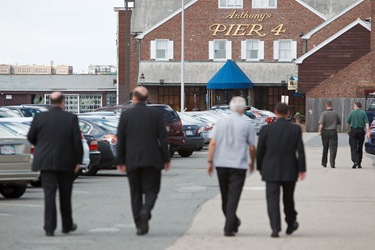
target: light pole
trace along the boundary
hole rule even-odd
[[[181,112],[184,112],[185,110],[185,105],[184,86],[184,0],[181,0],[182,11],[181,14]]]

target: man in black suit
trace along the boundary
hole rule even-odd
[[[83,153],[83,149],[77,116],[64,111],[64,95],[60,92],[53,92],[50,96],[51,105],[52,107],[50,111],[37,114],[33,120],[27,137],[30,143],[35,145],[34,158],[32,165],[32,171],[40,171],[41,175],[41,180],[45,198],[44,227],[47,236],[53,236],[57,225],[56,210],[56,192],[58,187],[60,198],[60,206],[62,221],[62,232],[66,234],[77,229],[77,225],[73,223],[71,201],[72,189],[75,172],[78,172],[82,161]]]
[[[148,233],[149,227],[149,221],[151,218],[151,211],[155,204],[160,189],[161,179],[161,171],[164,167],[168,171],[170,168],[170,157],[168,149],[168,142],[166,129],[162,114],[159,110],[146,106],[146,102],[148,97],[148,92],[146,88],[142,86],[134,88],[132,101],[135,107],[122,113],[119,122],[117,135],[118,139],[118,146],[117,150],[118,164],[117,168],[121,172],[126,172],[128,178],[130,189],[133,218],[137,229],[137,235],[144,235]]]
[[[294,192],[297,179],[304,180],[306,173],[306,167],[304,147],[302,139],[302,132],[300,126],[291,123],[286,119],[289,114],[289,110],[287,104],[283,103],[278,103],[275,108],[277,119],[275,122],[263,127],[260,132],[258,141],[257,162],[257,168],[260,172],[262,176],[262,180],[266,182],[266,192],[268,213],[272,230],[271,237],[278,237],[281,230],[280,199],[280,187],[283,187],[283,201],[284,205],[285,219],[288,225],[286,232],[290,236],[298,227],[298,222],[296,221],[297,213],[294,204]]]

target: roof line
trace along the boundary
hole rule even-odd
[[[182,7],[171,14],[154,25],[137,36],[136,35],[136,39],[140,40],[144,38],[145,34],[146,35],[163,24],[171,19],[177,15],[182,12]],[[189,7],[197,2],[198,2],[198,0],[194,0],[188,3],[189,4],[184,5],[184,9],[190,8]]]
[[[358,1],[344,9],[344,10],[338,13],[315,28],[303,36],[302,39],[303,39],[307,40],[311,38],[311,36],[331,23],[354,8],[358,5],[365,1],[363,0],[358,0]],[[300,0],[296,0],[298,1]]]
[[[321,18],[326,21],[327,19],[327,17],[323,14],[312,7],[306,3],[301,0],[295,0],[295,1],[303,6]]]
[[[353,22],[330,37],[321,43],[317,46],[312,49],[305,54],[294,61],[297,64],[301,64],[303,61],[305,59],[331,42],[354,27],[355,26],[359,24],[370,31],[371,31],[371,26],[359,18]]]

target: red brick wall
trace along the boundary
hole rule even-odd
[[[366,0],[354,8],[343,15],[339,18],[328,25],[311,36],[311,37],[307,42],[307,52],[327,39],[359,18],[362,20],[364,20],[370,16],[370,0]]]
[[[367,29],[360,25],[357,25],[351,29],[304,60],[302,64],[299,67],[299,92],[305,93],[307,92],[325,80],[336,74],[340,71],[366,54],[370,51],[370,33]],[[334,91],[331,95],[336,93]]]
[[[126,15],[126,10],[119,10],[118,37],[118,74],[119,96],[119,104],[124,103],[129,101],[132,90],[137,86],[138,80],[138,53],[137,42],[134,36],[129,33],[128,35],[126,29],[130,23],[132,12],[131,10],[128,10],[128,15]],[[127,50],[126,37],[129,36],[129,50]],[[129,57],[129,60],[126,58]]]
[[[306,33],[324,21],[307,9],[293,0],[278,1],[278,9],[252,9],[251,1],[244,1],[244,8],[236,10],[238,14],[246,11],[250,14],[270,14],[271,18],[266,18],[262,21],[254,19],[224,19],[236,9],[218,9],[218,1],[208,0],[201,0],[185,10],[185,60],[200,61],[209,61],[208,48],[208,42],[215,39],[227,39],[232,41],[232,60],[239,60],[241,56],[241,46],[240,41],[248,39],[259,39],[265,41],[265,61],[273,61],[273,41],[280,39],[290,39],[298,41],[298,56],[302,56],[302,42],[300,36],[301,33]],[[141,42],[141,60],[150,60],[150,41],[157,39],[168,39],[174,41],[174,60],[179,61],[181,53],[181,15],[177,15],[145,36]],[[267,35],[260,37],[253,32],[253,36],[229,36],[225,35],[232,24],[259,24],[263,26],[263,30],[259,32]],[[226,32],[219,33],[214,37],[209,29],[215,23],[225,24],[227,28]],[[270,31],[282,23],[286,32],[276,36]],[[235,33],[235,27],[233,27],[231,34]],[[245,29],[248,34],[249,28]]]

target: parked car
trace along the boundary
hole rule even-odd
[[[48,111],[48,109],[44,107],[36,106],[32,106],[20,105],[18,106],[2,106],[11,110],[17,114],[23,117],[34,117],[36,113],[44,112]]]
[[[212,129],[212,126],[211,126],[206,122],[200,120],[186,114],[184,113],[186,112],[177,112],[182,122],[182,125],[187,124],[191,124],[196,125],[200,127],[202,127],[202,134],[204,139],[204,143],[208,143],[209,142],[209,138],[208,137],[209,133]]]
[[[7,108],[1,107],[0,110],[0,118],[4,118],[17,117],[21,117],[21,115],[16,113],[13,111]]]
[[[14,135],[19,136],[24,136],[26,137],[30,127],[32,121],[32,117],[19,117],[15,118],[0,118],[0,127],[1,127]],[[96,143],[90,138],[86,140],[86,136],[82,135],[82,143],[84,151],[82,162],[81,169],[85,170],[85,169],[89,168],[90,164],[97,164],[100,157],[100,152],[94,149],[94,147],[90,145]],[[30,183],[34,186],[41,186],[40,180],[36,182],[34,181]]]
[[[0,128],[0,193],[6,198],[19,198],[24,194],[29,183],[38,179],[40,173],[31,171],[32,156],[33,148],[24,136],[14,136],[8,131],[1,127]]]
[[[365,152],[375,155],[375,120],[371,122],[370,131],[370,138],[365,141]]]
[[[21,106],[28,107],[41,107],[46,109],[49,110],[52,108],[51,105],[47,104],[21,104]]]
[[[176,112],[169,105],[163,104],[148,104],[148,106],[155,108],[161,111],[163,115],[163,117],[166,127],[168,139],[170,155],[173,156],[175,151],[177,151],[179,146],[185,144],[185,137],[182,128],[182,124],[180,118]],[[100,111],[101,112],[106,111],[110,111],[118,113],[121,113],[134,107],[133,105],[129,104],[124,104],[126,105],[108,106],[104,107],[94,110],[94,112]]]
[[[177,150],[177,151],[181,157],[188,157],[192,155],[194,150],[195,151],[200,151],[203,147],[204,143],[204,139],[203,134],[204,126],[203,126],[195,121],[193,121],[193,118],[187,116],[181,115],[180,117],[182,122],[182,126],[185,136],[185,142],[184,144],[179,146]]]
[[[100,161],[95,165],[91,164],[81,173],[88,175],[95,175],[101,169],[115,169],[117,144],[117,135],[116,137],[118,121],[117,117],[108,118],[110,117],[94,116],[79,116],[79,124],[81,132],[85,135],[89,135],[93,137],[97,142],[97,149],[100,153]]]

